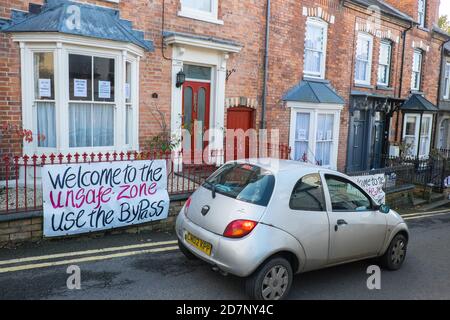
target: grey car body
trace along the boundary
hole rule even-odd
[[[194,255],[225,272],[242,277],[249,276],[270,257],[280,254],[290,257],[293,273],[300,273],[358,260],[378,257],[384,254],[395,235],[402,233],[408,239],[408,228],[404,221],[395,211],[391,210],[387,213],[380,212],[379,206],[372,210],[352,212],[333,212],[325,174],[353,181],[351,178],[341,173],[324,168],[292,161],[267,159],[251,159],[237,162],[255,165],[271,172],[275,178],[273,193],[267,206],[261,206],[233,199],[218,192],[213,199],[210,190],[201,185],[191,197],[188,212],[181,211],[176,221],[176,232],[180,242]],[[319,174],[323,182],[326,210],[319,212],[300,211],[291,209],[289,203],[294,188],[300,179],[311,174]],[[247,219],[259,222],[251,233],[242,238],[236,239],[223,237],[223,233],[228,223],[238,219]],[[213,245],[211,255],[207,255],[188,243],[185,239],[186,231]],[[343,220],[346,224],[340,224]]]

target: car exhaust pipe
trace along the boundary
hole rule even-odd
[[[212,271],[220,273],[223,276],[228,276],[228,272],[226,272],[222,270],[219,267],[215,266],[214,266],[210,269],[212,269]]]

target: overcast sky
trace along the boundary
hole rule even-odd
[[[448,15],[450,18],[450,0],[441,0],[440,15]]]

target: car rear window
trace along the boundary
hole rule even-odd
[[[227,164],[222,167],[206,180],[206,182],[202,186],[210,190],[214,188],[217,193],[239,200],[262,206],[267,206],[272,194],[274,187],[275,179],[272,173],[255,165],[233,163],[231,164]]]

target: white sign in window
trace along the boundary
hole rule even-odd
[[[74,79],[74,96],[77,97],[87,97],[87,80],[83,79]]]
[[[44,97],[50,97],[52,96],[51,83],[51,79],[39,79],[39,95],[41,98]]]
[[[106,99],[110,99],[111,97],[111,83],[108,81],[99,81],[99,98]]]

